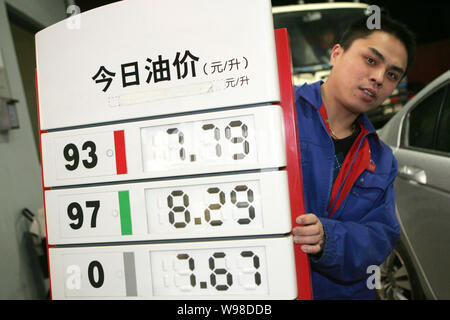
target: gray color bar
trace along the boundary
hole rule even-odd
[[[137,287],[136,276],[135,261],[134,252],[125,252],[123,253],[124,263],[125,279],[126,291],[126,295],[129,296],[137,296]]]

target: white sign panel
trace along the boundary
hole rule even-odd
[[[283,113],[281,108],[271,4],[269,0],[131,0],[121,1],[76,15],[76,21],[62,21],[36,34],[37,78],[42,165],[52,298],[60,299],[295,299],[298,295],[293,245],[289,192],[287,177]]]
[[[48,243],[52,245],[90,243],[200,238],[280,234],[290,233],[291,228],[287,176],[285,171],[263,172],[161,181],[45,191]]]
[[[50,268],[52,272],[52,298],[57,299],[295,299],[297,295],[295,267],[292,236],[287,237],[252,239],[226,241],[191,242],[121,246],[66,248],[50,248],[49,253]]]
[[[41,135],[42,157],[44,180],[44,186],[49,187],[166,177],[208,173],[283,167],[285,163],[284,131],[281,107],[270,106],[247,108],[145,121],[46,133]]]
[[[37,75],[41,130],[60,128],[207,109],[280,101],[271,5],[270,0],[232,0],[222,1],[200,0],[193,1],[177,0],[135,0],[119,2],[77,15],[77,26],[62,21],[41,31],[36,35]]]

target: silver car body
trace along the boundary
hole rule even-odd
[[[450,153],[422,148],[416,148],[408,146],[409,117],[412,110],[431,95],[446,86],[447,104],[450,99],[450,69],[427,86],[405,105],[379,132],[380,138],[392,148],[399,165],[399,171],[394,185],[396,194],[397,214],[402,230],[402,234],[400,239],[406,248],[426,298],[433,299],[450,299]],[[444,130],[450,130],[449,122]]]

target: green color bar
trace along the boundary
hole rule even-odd
[[[131,215],[129,195],[129,191],[119,191],[119,201],[120,211],[121,225],[121,229],[122,235],[132,235]]]

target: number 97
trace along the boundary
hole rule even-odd
[[[73,222],[69,224],[72,229],[77,230],[81,228],[83,224],[84,218],[83,212],[82,208],[80,204],[76,202],[71,202],[67,208],[67,212],[68,216]],[[91,218],[91,228],[96,228],[97,219],[97,215],[100,207],[100,201],[86,201],[86,208],[94,208]]]

